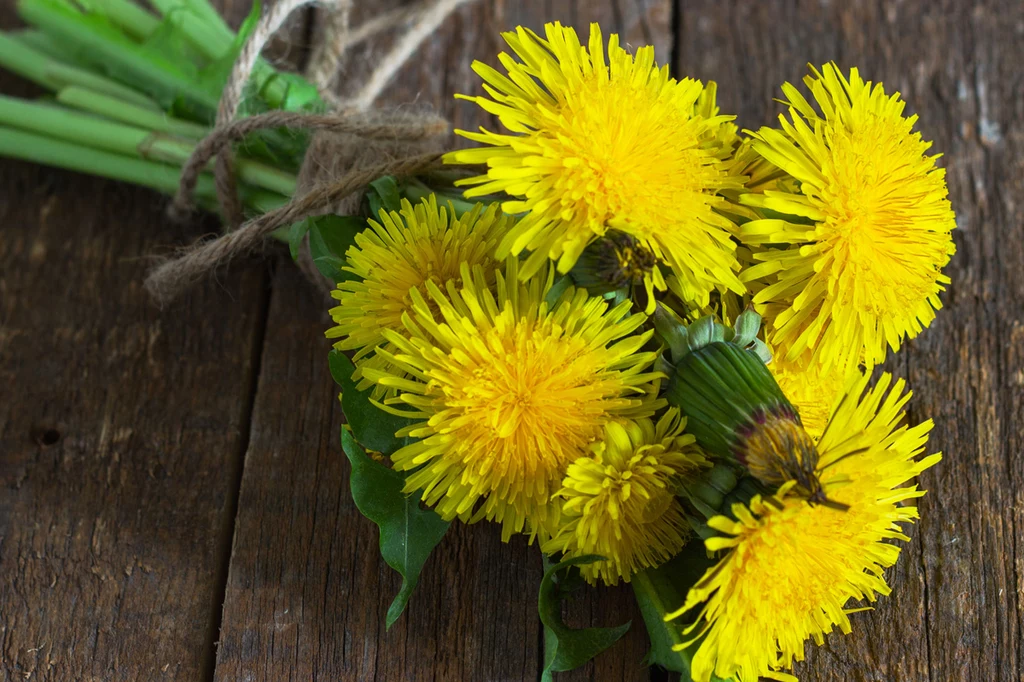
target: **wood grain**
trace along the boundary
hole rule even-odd
[[[1,163],[0,240],[0,679],[81,680],[198,679],[211,664],[220,583],[226,570],[225,537],[237,488],[236,474],[247,435],[254,352],[262,322],[263,276],[258,270],[220,286],[210,286],[163,312],[155,309],[140,285],[151,255],[213,226],[171,227],[161,218],[165,200],[147,191],[5,160]],[[31,95],[30,87],[3,73],[0,88],[5,93]],[[3,3],[2,24],[15,25],[11,4]],[[198,324],[182,324],[191,310]]]
[[[773,102],[781,82],[801,79],[808,63],[821,64],[831,59],[905,94],[909,111],[920,115],[919,127],[942,154],[959,227],[954,236],[958,251],[947,271],[953,280],[942,311],[931,328],[889,363],[889,369],[907,378],[915,394],[910,406],[910,420],[935,419],[931,448],[945,452],[945,461],[922,477],[929,494],[919,506],[923,518],[910,533],[913,540],[889,576],[894,595],[880,600],[875,610],[853,616],[853,634],[829,636],[826,647],[808,646],[808,662],[797,667],[801,680],[1022,680],[1021,600],[1024,595],[1021,548],[1024,453],[1022,434],[1024,307],[1024,251],[1020,240],[1024,183],[1020,49],[1024,42],[1024,7],[1018,2],[775,2],[706,0],[679,4],[676,71],[718,81],[723,110],[737,113],[744,128],[772,123],[781,106]]]
[[[0,679],[77,680],[198,680],[210,675],[242,458],[249,431],[249,418],[268,284],[264,268],[239,271],[226,281],[207,285],[166,310],[158,311],[140,285],[153,256],[217,228],[212,220],[176,227],[164,219],[165,199],[143,189],[4,160],[0,164],[2,238],[0,242]],[[28,85],[3,72],[0,92],[29,96],[36,92]],[[11,2],[0,5],[3,28],[18,26]],[[237,2],[227,13],[237,18],[248,9]]]

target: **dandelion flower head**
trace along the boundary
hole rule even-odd
[[[332,295],[339,304],[329,311],[336,325],[325,332],[328,338],[339,339],[334,345],[337,350],[355,350],[356,378],[360,380],[364,366],[384,367],[386,363],[373,353],[377,346],[385,342],[384,330],[403,332],[402,316],[412,309],[412,291],[420,290],[428,280],[443,289],[450,282],[461,282],[462,266],[481,267],[489,281],[493,281],[493,272],[501,263],[493,256],[498,243],[513,221],[493,205],[486,208],[479,204],[458,219],[448,207],[439,206],[434,195],[414,205],[403,199],[401,212],[380,212],[379,221],[369,220],[369,228],[356,235],[355,244],[347,250],[344,270],[356,276],[352,279],[340,282]],[[363,379],[358,388],[364,389],[371,384]]]
[[[595,553],[608,559],[581,567],[581,573],[591,584],[600,580],[610,585],[629,580],[635,572],[659,565],[679,552],[689,537],[689,527],[676,494],[680,484],[709,463],[690,435],[684,433],[685,421],[673,407],[656,422],[648,418],[631,421],[606,423],[604,438],[592,447],[592,456],[579,458],[569,466],[559,497],[564,500],[562,517],[556,536],[542,547],[546,553],[560,552],[570,557]]]
[[[619,45],[618,35],[610,36],[606,49],[600,28],[592,23],[588,45],[582,45],[574,30],[553,22],[545,26],[544,37],[521,27],[503,36],[514,54],[498,55],[506,74],[477,61],[473,68],[483,79],[487,96],[466,97],[497,117],[508,133],[457,131],[460,135],[486,146],[449,153],[448,162],[487,165],[486,174],[466,180],[468,197],[503,192],[513,197],[502,205],[507,213],[525,214],[503,241],[498,255],[531,251],[521,273],[528,277],[541,269],[549,258],[557,261],[559,272],[568,272],[590,242],[612,228],[629,235],[676,271],[692,298],[705,299],[717,283],[742,292],[732,235],[736,226],[714,209],[725,202],[718,191],[743,184],[724,170],[737,135],[731,117],[718,114],[714,85],[687,78],[677,81],[655,64],[653,47],[641,47],[633,56]]]
[[[788,494],[791,484],[784,485],[771,498],[754,497],[749,504],[734,504],[731,516],[714,516],[708,524],[721,534],[705,541],[708,551],[724,553],[719,560],[690,591],[683,606],[669,618],[677,618],[696,606],[700,609],[688,633],[700,643],[691,663],[695,682],[708,682],[713,674],[724,679],[755,682],[762,677],[796,681],[784,671],[803,658],[805,640],[812,637],[818,645],[836,627],[845,634],[851,632],[850,614],[861,610],[850,603],[857,600],[871,601],[890,592],[883,571],[897,561],[900,549],[894,540],[909,540],[899,525],[917,518],[917,507],[906,503],[925,494],[909,481],[942,458],[937,454],[921,458],[932,425],[930,421],[911,427],[902,424],[906,400],[902,379],[887,393],[892,378],[886,373],[875,388],[866,390],[867,377],[856,380],[838,405],[818,443],[821,478],[830,498],[850,506],[845,512]]]
[[[790,83],[782,86],[789,105],[789,117],[779,115],[781,129],[763,128],[754,134],[753,149],[798,182],[741,196],[742,202],[783,216],[750,221],[741,226],[741,240],[753,247],[771,245],[753,255],[760,262],[743,273],[745,281],[762,280],[753,286],[755,305],[770,323],[770,344],[785,349],[790,361],[809,351],[824,368],[841,364],[847,370],[863,362],[869,369],[883,360],[889,348],[897,350],[905,338],[912,338],[930,324],[941,305],[938,295],[949,280],[941,271],[955,251],[950,232],[955,226],[943,170],[935,165],[937,157],[926,154],[932,144],[913,131],[917,116],[903,116],[905,104],[898,93],[887,95],[882,85],[864,81],[854,68],[848,78],[830,63],[803,79],[821,113]]]
[[[458,518],[466,522],[488,519],[501,523],[504,540],[525,529],[545,541],[545,529],[556,525],[560,506],[550,504],[571,462],[589,453],[590,444],[602,437],[604,424],[611,420],[649,416],[664,403],[655,397],[660,375],[649,370],[656,354],[642,350],[651,333],[638,331],[647,317],[629,313],[630,301],[611,307],[607,301],[570,287],[550,303],[546,300],[554,280],[553,270],[522,280],[517,259],[509,258],[490,286],[481,267],[463,266],[461,285],[450,282],[446,290],[428,281],[425,293],[412,292],[412,310],[403,317],[405,332],[383,331],[394,351],[379,350],[395,370],[365,369],[365,376],[376,384],[399,391],[383,408],[418,420],[398,434],[419,439],[391,455],[395,469],[409,471],[407,491],[422,490],[423,499],[446,519]]]

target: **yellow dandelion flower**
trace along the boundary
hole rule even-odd
[[[655,423],[650,419],[606,423],[603,439],[592,446],[592,456],[578,459],[570,465],[558,495],[565,500],[557,534],[542,547],[545,553],[563,552],[570,557],[596,553],[608,559],[581,567],[581,573],[591,584],[600,580],[610,585],[629,580],[635,572],[659,565],[680,551],[689,536],[689,528],[676,492],[681,480],[709,464],[690,435],[683,433],[686,422],[676,409],[671,409]]]
[[[820,367],[811,362],[811,355],[807,353],[797,360],[790,360],[780,353],[768,366],[783,393],[798,411],[804,429],[816,440],[821,436],[827,423],[832,407],[850,382],[861,374],[855,371],[849,376],[840,368],[834,367],[827,371],[821,371]]]
[[[444,289],[448,282],[460,283],[462,264],[482,267],[489,281],[493,281],[493,272],[501,263],[493,257],[496,246],[513,221],[493,205],[486,208],[479,204],[459,219],[447,207],[437,205],[436,196],[432,195],[415,206],[403,199],[401,212],[381,212],[380,221],[368,220],[370,228],[358,234],[346,255],[348,265],[343,269],[356,275],[356,279],[340,282],[332,295],[340,304],[329,311],[336,325],[326,332],[326,337],[340,339],[333,346],[339,350],[355,350],[356,379],[361,379],[363,367],[371,366],[381,370],[387,367],[386,360],[373,353],[377,346],[384,343],[384,330],[403,332],[402,316],[411,310],[413,290],[420,290],[428,280]],[[371,384],[363,378],[358,386],[362,391]]]
[[[875,599],[890,592],[882,570],[896,563],[900,550],[893,540],[909,541],[899,525],[917,518],[917,507],[905,503],[925,494],[909,481],[940,460],[939,453],[918,459],[925,447],[931,421],[912,427],[901,425],[907,400],[902,379],[887,393],[892,378],[886,373],[875,388],[865,391],[868,380],[865,376],[853,384],[833,414],[819,442],[821,479],[831,498],[850,507],[845,512],[789,495],[789,483],[770,498],[754,497],[748,505],[733,504],[731,516],[714,516],[708,524],[721,534],[705,541],[708,550],[725,554],[690,591],[683,606],[668,618],[675,618],[699,605],[703,605],[689,632],[700,643],[691,665],[695,682],[708,682],[713,674],[725,679],[753,682],[761,678],[795,680],[784,672],[803,657],[805,640],[812,637],[818,644],[836,627],[845,634],[851,632],[850,614],[859,610],[851,601]]]
[[[691,79],[676,80],[655,64],[653,47],[641,47],[634,56],[619,46],[618,35],[610,36],[606,53],[600,28],[592,23],[588,47],[582,46],[574,30],[556,23],[545,25],[545,38],[521,27],[502,36],[520,61],[505,52],[498,56],[508,76],[478,61],[473,65],[490,97],[465,97],[496,116],[509,133],[456,131],[462,136],[488,146],[449,153],[447,162],[488,165],[487,174],[465,180],[467,197],[502,192],[515,197],[502,205],[506,213],[525,214],[503,240],[498,254],[532,252],[522,268],[522,276],[533,276],[550,259],[557,260],[559,272],[568,272],[589,243],[611,228],[627,234],[676,271],[690,297],[703,301],[718,283],[742,293],[732,236],[736,226],[715,209],[725,203],[718,191],[743,184],[724,171],[736,136],[731,116],[719,115],[713,86]]]
[[[783,215],[751,221],[740,227],[741,239],[751,245],[786,245],[753,254],[760,263],[744,272],[744,280],[764,280],[753,300],[770,325],[770,344],[783,348],[791,361],[809,351],[825,369],[838,364],[847,369],[863,362],[870,368],[884,359],[888,347],[897,350],[905,337],[912,338],[930,324],[941,305],[938,295],[949,279],[940,272],[955,251],[950,234],[956,223],[947,196],[944,170],[935,166],[937,157],[925,154],[932,144],[912,130],[918,117],[903,117],[905,104],[898,94],[886,95],[882,85],[864,81],[855,68],[847,79],[832,63],[803,79],[823,113],[819,114],[790,83],[782,86],[789,103],[789,118],[780,114],[781,131],[764,127],[754,135],[753,149],[800,184],[741,196],[744,203]]]
[[[450,282],[445,292],[428,280],[425,295],[413,290],[411,311],[404,316],[405,332],[383,331],[394,351],[378,350],[396,370],[364,369],[365,378],[400,393],[382,407],[419,421],[398,434],[420,439],[391,455],[395,469],[409,471],[407,491],[422,490],[423,499],[444,518],[473,522],[484,518],[502,523],[504,540],[527,525],[543,539],[557,517],[558,505],[549,504],[571,462],[587,453],[609,419],[649,417],[663,402],[655,398],[658,373],[648,372],[656,353],[641,351],[651,333],[636,333],[647,317],[629,314],[630,301],[611,308],[605,300],[570,287],[551,303],[545,301],[554,280],[553,271],[520,281],[517,258],[509,258],[491,286],[482,268],[463,265],[461,287]]]

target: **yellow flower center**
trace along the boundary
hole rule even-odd
[[[616,398],[624,388],[617,375],[601,372],[610,359],[606,348],[588,349],[586,340],[562,336],[560,328],[518,324],[502,330],[492,330],[470,355],[454,357],[445,367],[429,374],[443,394],[452,447],[481,478],[481,489],[494,489],[498,484],[490,478],[499,474],[513,488],[522,488],[527,477],[542,468],[561,470],[599,435],[608,409],[625,405],[630,401]]]
[[[700,91],[700,85],[692,82],[658,84],[608,78],[604,73],[594,72],[569,94],[561,106],[549,113],[555,125],[547,142],[547,156],[561,160],[563,166],[554,183],[560,196],[564,221],[583,220],[596,234],[603,234],[607,226],[628,225],[634,235],[646,239],[679,223],[679,206],[691,200],[703,205],[707,199],[698,196],[718,179],[719,173],[710,163],[715,160],[698,146],[703,121],[692,116],[692,101]],[[678,97],[685,90],[693,90],[692,97]],[[689,113],[679,102],[690,104]],[[650,80],[655,82],[658,74],[654,71]]]
[[[852,132],[844,128],[834,130],[831,142],[831,163],[822,168],[827,180],[820,197],[821,207],[826,217],[820,228],[823,240],[829,247],[828,257],[821,260],[829,269],[832,288],[840,287],[844,296],[842,303],[877,316],[885,315],[895,307],[905,308],[915,305],[930,295],[935,287],[936,268],[920,267],[923,255],[931,262],[943,263],[947,248],[944,243],[922,244],[911,240],[914,224],[930,217],[922,214],[922,198],[937,187],[935,182],[923,183],[918,180],[922,157],[920,143],[909,136],[903,126],[872,115]]]

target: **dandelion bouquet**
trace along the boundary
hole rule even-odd
[[[921,491],[914,479],[941,458],[926,451],[931,422],[907,423],[905,382],[871,370],[930,324],[940,306],[954,223],[944,177],[898,95],[832,63],[811,70],[803,86],[782,85],[785,109],[776,126],[745,132],[717,107],[715,84],[672,77],[646,46],[632,54],[592,25],[586,45],[573,30],[553,22],[537,33],[521,28],[506,34],[500,70],[476,62],[486,95],[464,98],[496,116],[497,130],[456,131],[477,146],[444,156],[453,173],[378,178],[371,183],[357,212],[307,217],[281,234],[294,245],[307,238],[318,270],[332,281],[331,366],[347,421],[341,435],[356,505],[380,530],[380,554],[404,579],[386,618],[391,625],[406,608],[426,559],[452,523],[495,523],[504,540],[524,534],[546,557],[538,604],[545,631],[545,675],[575,668],[615,642],[628,627],[571,629],[560,618],[560,601],[578,583],[632,585],[652,642],[648,661],[697,680],[790,680],[809,638],[820,644],[832,630],[851,631],[854,614],[889,591],[884,572],[897,561]]]

